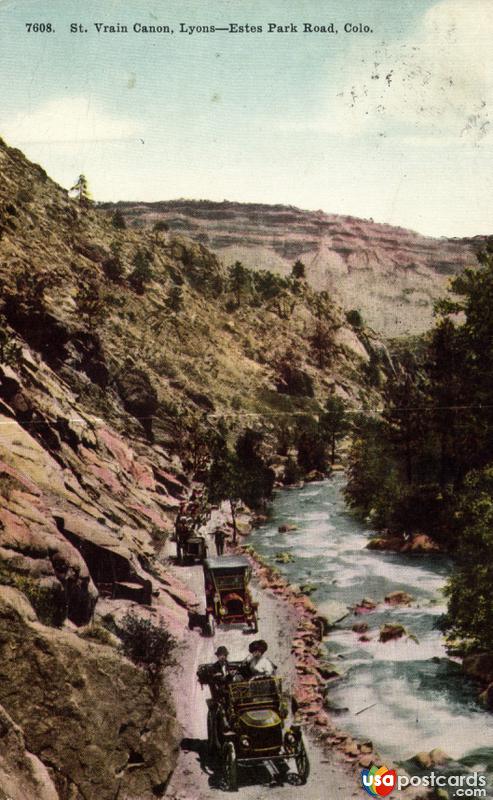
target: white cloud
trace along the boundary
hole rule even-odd
[[[409,39],[380,46],[372,58],[363,60],[340,88],[332,90],[328,120],[316,122],[314,127],[350,137],[368,134],[398,137],[409,136],[425,145],[435,138],[480,145],[493,133],[493,49],[493,0],[441,0],[424,14],[419,28]]]
[[[112,116],[90,98],[80,97],[62,97],[48,102],[30,112],[23,112],[10,119],[0,120],[0,126],[6,140],[15,145],[36,144],[51,144],[64,143],[78,145],[88,142],[103,142],[128,141],[142,136],[142,125],[130,118]]]

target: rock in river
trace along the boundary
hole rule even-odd
[[[394,591],[385,596],[385,602],[390,605],[394,606],[399,605],[409,605],[415,600],[411,595],[404,591]]]
[[[286,523],[279,526],[278,531],[281,533],[285,533],[295,531],[297,530],[297,526],[293,524],[289,523]]]
[[[386,642],[395,639],[401,638],[406,632],[404,625],[387,623],[382,626],[380,630],[379,641],[382,642]]]
[[[325,633],[327,633],[328,629],[336,624],[346,617],[350,613],[350,609],[340,602],[332,600],[328,600],[318,604],[317,610],[317,617],[321,622]]]

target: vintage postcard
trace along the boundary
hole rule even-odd
[[[432,798],[493,797],[493,274],[492,203],[493,0],[51,0],[0,0],[0,800],[212,800],[235,795],[250,800],[349,800],[356,797]]]

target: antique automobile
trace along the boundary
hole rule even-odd
[[[194,534],[184,541],[182,551],[182,559],[183,563],[195,563],[193,562],[203,563],[207,555],[207,545],[204,537]]]
[[[256,767],[260,765],[275,764],[280,778],[292,784],[305,784],[309,774],[309,763],[299,724],[286,725],[288,708],[287,699],[282,692],[282,680],[276,677],[261,677],[245,680],[241,662],[229,662],[228,667],[229,673],[227,677],[214,675],[215,664],[200,665],[197,674],[200,684],[210,686],[211,697],[207,700],[208,710],[207,723],[208,749],[210,756],[218,758],[221,764],[225,789],[232,791],[238,791],[238,767]],[[296,765],[296,772],[288,770],[291,761]]]
[[[175,530],[175,534],[178,563],[192,563],[197,562],[202,563],[207,556],[207,547],[205,538],[195,532],[196,523],[193,518],[186,516],[180,516],[177,520]]]
[[[249,583],[251,575],[251,567],[246,557],[231,555],[205,559],[203,566],[206,602],[206,611],[205,634],[214,636],[216,625],[247,624],[253,633],[258,631],[257,618],[258,603],[253,602],[249,588]]]

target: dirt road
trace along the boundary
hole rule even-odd
[[[350,769],[341,764],[339,754],[331,761],[305,736],[311,767],[310,776],[306,786],[280,785],[276,779],[277,771],[273,765],[239,770],[239,794],[233,794],[224,790],[221,784],[221,771],[219,766],[208,762],[206,755],[206,727],[208,687],[201,688],[195,677],[198,664],[215,661],[214,651],[220,644],[228,647],[230,660],[243,659],[247,654],[252,635],[245,635],[241,629],[217,630],[214,638],[206,638],[196,629],[190,635],[179,656],[181,668],[177,673],[175,697],[179,719],[183,727],[184,738],[178,764],[166,793],[167,800],[218,800],[241,796],[242,800],[264,800],[267,795],[276,800],[320,800],[336,797],[341,800],[362,796],[362,791]],[[291,642],[294,629],[294,617],[288,604],[259,589],[253,584],[254,594],[259,601],[259,631],[256,637],[265,639],[269,644],[268,655],[278,667],[278,675],[282,676],[285,688],[289,691],[294,679],[294,663],[291,653]],[[203,579],[201,566],[173,567],[176,576],[186,583],[203,603]]]

